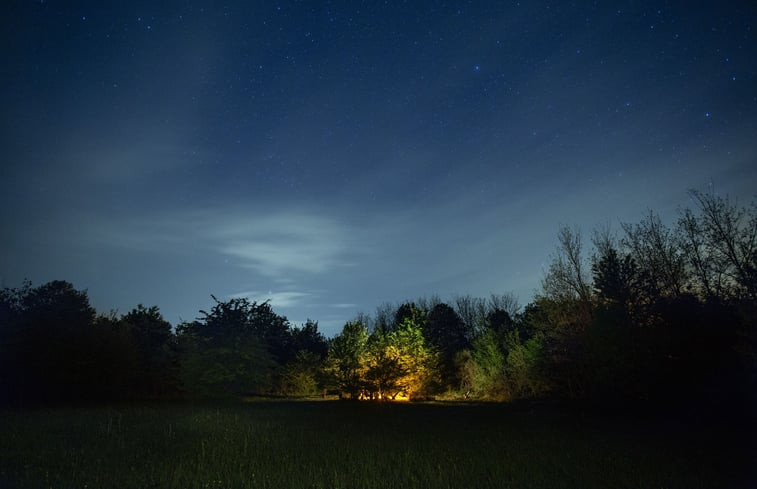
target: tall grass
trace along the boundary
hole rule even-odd
[[[202,405],[179,404],[3,412],[0,421],[0,488],[479,488],[575,488],[749,487],[748,458],[754,456],[720,430],[639,420],[601,419],[548,411],[531,412],[495,405],[384,404],[328,402],[258,402],[242,404]]]

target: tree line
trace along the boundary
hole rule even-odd
[[[754,400],[757,383],[757,217],[754,206],[742,207],[713,193],[690,192],[696,208],[681,210],[676,225],[667,227],[653,211],[638,223],[625,223],[618,234],[606,228],[594,229],[589,250],[579,230],[563,226],[558,233],[558,245],[536,295],[524,308],[509,294],[484,297],[458,296],[447,302],[435,297],[379,306],[373,315],[362,314],[345,324],[340,333],[327,340],[313,320],[296,327],[269,305],[238,298],[223,301],[213,297],[214,305],[195,320],[171,327],[156,307],[138,306],[124,316],[96,314],[85,293],[60,280],[34,287],[30,283],[0,290],[0,397],[13,403],[119,399],[160,399],[186,397],[236,397],[248,395],[304,396],[331,393],[350,399],[482,399],[506,401],[522,399],[567,399],[605,402]]]

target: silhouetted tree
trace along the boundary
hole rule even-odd
[[[453,308],[463,322],[465,329],[472,338],[485,328],[487,311],[486,300],[481,298],[474,297],[470,295],[459,295],[454,297],[453,302]]]
[[[300,327],[292,327],[290,330],[289,349],[295,356],[302,351],[306,351],[314,354],[319,358],[324,358],[328,352],[328,343],[325,337],[318,330],[318,325],[317,321],[312,321],[309,319]]]
[[[425,325],[425,330],[430,342],[436,346],[440,351],[452,354],[469,347],[472,335],[471,331],[466,330],[464,323],[457,313],[448,305],[444,303],[440,303],[435,306],[428,315],[428,319]]]
[[[129,326],[115,316],[115,312],[108,315],[99,315],[95,321],[95,328],[100,339],[97,345],[97,354],[106,361],[98,362],[98,385],[91,394],[93,399],[103,400],[108,399],[141,399],[147,397],[156,397],[155,393],[147,392],[142,362],[144,356],[140,350],[132,330]],[[161,395],[176,392],[176,386],[173,382]],[[175,377],[170,378],[175,382]]]
[[[386,302],[376,307],[375,318],[372,324],[364,323],[371,331],[377,329],[389,330],[394,326],[397,312],[397,306],[388,302]]]
[[[162,317],[157,306],[147,308],[140,304],[120,319],[122,325],[131,336],[138,354],[138,382],[136,395],[140,397],[163,397],[177,391],[178,363],[175,338],[170,324]]]
[[[289,324],[286,318],[276,315],[267,301],[262,303],[251,302],[245,298],[236,298],[223,302],[213,297],[215,304],[210,312],[200,311],[203,316],[196,321],[179,325],[177,332],[182,352],[182,375],[184,388],[193,393],[205,396],[234,395],[269,392],[273,389],[276,371],[289,357],[288,345]]]
[[[501,309],[495,309],[488,313],[486,323],[487,329],[493,330],[497,335],[502,336],[508,332],[516,329],[516,325],[510,314],[506,311]]]
[[[491,294],[488,301],[488,305],[489,315],[493,311],[504,311],[512,318],[516,316],[520,311],[520,305],[518,299],[511,293],[504,293],[502,294]]]
[[[106,380],[101,378],[103,366],[111,360],[103,356],[102,344],[109,332],[95,327],[96,312],[90,305],[86,292],[76,290],[71,283],[61,281],[54,281],[35,288],[28,284],[20,289],[6,289],[3,294],[3,314],[7,322],[2,328],[7,340],[7,359],[3,362],[6,372],[2,375],[12,398],[19,401],[61,401],[93,398],[101,395]]]
[[[95,314],[85,291],[78,291],[68,282],[54,281],[35,288],[27,281],[19,289],[0,289],[0,397],[15,402],[38,402],[161,397],[175,393],[177,357],[183,390],[198,396],[237,396],[253,393],[312,395],[324,384],[352,397],[392,398],[402,393],[414,398],[439,393],[504,400],[545,396],[619,403],[642,400],[673,404],[710,399],[757,401],[757,213],[711,193],[691,192],[698,209],[683,209],[676,229],[670,229],[652,211],[638,223],[623,223],[623,235],[617,237],[607,228],[594,231],[592,260],[585,260],[580,232],[564,226],[559,229],[557,248],[536,298],[522,310],[512,294],[494,295],[487,299],[467,295],[454,297],[451,308],[436,297],[377,308],[375,317],[348,322],[338,336],[326,341],[314,320],[294,328],[266,302],[258,303],[244,299],[218,300],[195,321],[179,324],[175,335],[156,307],[139,306],[123,316]]]
[[[24,313],[23,302],[24,298],[29,292],[32,284],[26,281],[21,288],[6,288],[0,289],[0,401],[17,401],[24,393],[24,380],[28,375],[25,355],[24,334],[22,318]]]
[[[542,282],[542,286],[545,296],[555,300],[570,299],[577,300],[586,307],[590,306],[592,298],[591,289],[582,251],[583,244],[580,231],[563,225],[558,231],[558,248],[550,264],[549,269]]]
[[[428,311],[419,307],[414,302],[405,302],[397,308],[392,325],[391,330],[395,330],[407,320],[409,320],[418,325],[424,328],[427,321]]]
[[[472,332],[466,330],[465,325],[462,320],[450,306],[444,303],[439,303],[429,313],[425,328],[425,335],[428,340],[439,352],[439,372],[443,389],[456,388],[460,385],[456,357],[459,352],[470,347],[470,341],[472,337]]]
[[[610,301],[625,307],[635,299],[637,283],[637,270],[633,258],[628,254],[621,258],[615,248],[607,248],[592,267],[594,288],[599,296],[606,301]]]
[[[651,211],[647,217],[638,223],[634,224],[624,223],[623,228],[626,234],[622,239],[623,246],[628,249],[638,269],[640,281],[647,296],[652,297],[669,296],[676,297],[683,293],[687,287],[689,280],[679,236],[662,223],[658,215]]]
[[[686,236],[686,249],[689,253],[690,263],[706,289],[722,291],[724,283],[736,296],[746,296],[753,300],[757,299],[757,210],[753,204],[751,208],[739,208],[727,198],[716,196],[714,192],[706,193],[691,190],[690,194],[699,206],[700,213],[697,218],[691,213],[685,213],[681,223]]]

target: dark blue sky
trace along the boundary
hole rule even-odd
[[[192,319],[216,297],[271,298],[276,310],[297,323],[313,317],[330,336],[358,311],[370,312],[380,303],[430,295],[514,293],[527,303],[537,288],[561,223],[581,226],[587,233],[594,225],[639,220],[651,207],[672,223],[677,207],[688,205],[686,190],[711,185],[747,205],[757,189],[757,9],[753,2],[592,2],[225,2],[45,2],[6,4],[2,22],[2,154],[0,170],[0,276],[5,286],[63,278],[88,291],[97,309],[125,312],[138,303],[159,305],[168,320]]]

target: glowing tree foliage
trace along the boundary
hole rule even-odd
[[[367,389],[373,398],[383,399],[388,398],[394,399],[398,396],[403,395],[408,398],[424,396],[433,382],[437,381],[436,376],[438,372],[438,353],[424,338],[421,327],[412,317],[405,317],[392,332],[376,331],[371,337],[362,362],[364,367],[364,377]]]
[[[400,324],[398,329],[390,334],[390,340],[389,351],[396,356],[397,361],[404,374],[398,382],[408,397],[423,395],[435,379],[438,368],[438,352],[424,338],[420,325],[410,320],[405,320]]]
[[[376,330],[369,338],[367,346],[360,360],[361,366],[361,378],[363,391],[360,397],[375,399],[395,398],[403,388],[399,380],[405,376],[406,372],[399,363],[396,348],[392,348],[390,334],[383,330]]]

